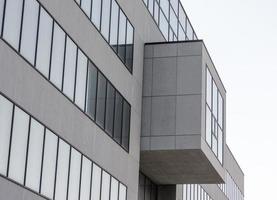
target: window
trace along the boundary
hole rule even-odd
[[[105,78],[102,73],[98,73],[97,95],[97,99],[96,116],[96,123],[102,127],[103,129],[104,127],[105,112],[106,88],[106,84],[107,82]]]
[[[70,168],[69,181],[68,196],[68,200],[75,200],[79,198],[79,187],[80,179],[81,161],[81,155],[78,151],[73,148],[71,148],[71,153]]]
[[[41,188],[41,193],[47,197],[51,199],[53,198],[54,187],[55,175],[56,162],[57,148],[58,139],[57,136],[47,129],[46,130],[44,149],[43,166]]]
[[[208,107],[207,105],[206,107],[206,140],[210,147],[211,147],[211,130],[212,132],[211,127],[211,122],[212,124],[211,119],[211,112],[209,108]]]
[[[207,67],[206,70],[206,101],[209,107],[211,108],[212,106],[211,102],[212,100],[212,78],[210,73]]]
[[[109,200],[109,199],[110,193],[109,195],[110,189],[110,175],[106,172],[102,170],[102,179],[101,194],[101,200]]]
[[[114,178],[112,176],[111,183],[111,188],[110,192],[111,192],[110,196],[110,200],[118,200],[118,181]]]
[[[102,0],[102,14],[101,21],[102,19],[101,24],[101,32],[104,37],[108,42],[109,40],[109,29],[110,23],[109,25],[110,21],[110,6],[111,0]]]
[[[110,39],[110,44],[113,49],[117,52],[117,48],[118,40],[117,42],[118,36],[118,27],[119,11],[119,7],[116,1],[114,0],[112,0],[112,5],[111,16]]]
[[[154,18],[157,24],[159,24],[159,12],[160,10],[159,5],[156,0],[154,0]]]
[[[122,128],[122,144],[125,149],[128,149],[129,143],[129,139],[130,123],[130,105],[125,101],[124,100],[123,109],[123,120],[122,125],[123,123]]]
[[[57,165],[56,186],[55,195],[55,199],[62,200],[66,200],[67,192],[68,174],[69,166],[70,150],[70,146],[65,142],[61,139],[59,139],[59,145]]]
[[[101,8],[101,0],[93,0],[92,9],[92,13],[91,20],[99,31],[100,28],[100,24]]]
[[[81,3],[81,7],[84,11],[86,15],[90,18],[91,14],[91,6],[92,0],[82,0]]]
[[[168,39],[168,23],[163,13],[161,11],[159,16],[160,16],[159,26],[162,33],[166,40]]]
[[[178,5],[179,1],[177,0],[170,0],[170,3],[176,14],[177,16],[178,14]]]
[[[81,200],[89,200],[90,194],[90,188],[91,174],[92,164],[90,160],[89,160],[84,156],[82,156],[82,169],[81,182],[80,199]]]
[[[36,191],[37,192],[39,192],[40,182],[41,168],[42,156],[43,148],[44,132],[45,130],[43,125],[42,125],[34,119],[32,117],[31,121],[30,128],[28,158],[27,162],[26,181],[26,186]]]
[[[21,25],[21,19],[23,7],[23,2],[25,1],[11,0],[6,0],[5,15],[4,28],[3,33],[3,37],[11,46],[17,50],[18,50],[19,46],[20,33]]]
[[[188,19],[187,20],[187,31],[186,29],[187,33],[187,36],[189,40],[193,40],[193,30],[191,25]]]
[[[39,32],[38,37],[37,52],[36,68],[40,71],[47,79],[49,75],[50,55],[51,47],[52,36],[52,32],[53,20],[43,8],[40,8],[40,13]]]
[[[77,69],[76,82],[75,101],[75,102],[83,111],[85,107],[86,86],[87,72],[87,66],[88,60],[86,56],[78,49]]]
[[[153,16],[154,10],[153,11],[154,4],[154,0],[149,0],[148,9],[151,15]]]
[[[220,93],[218,95],[218,122],[221,128],[223,129],[223,116],[224,118],[223,113],[223,99]]]
[[[129,71],[132,71],[133,59],[133,34],[134,36],[133,32],[133,28],[132,26],[128,21],[127,24],[127,29],[126,46],[126,65]]]
[[[186,38],[185,32],[184,31],[181,25],[179,23],[179,26],[178,33],[179,31],[178,36],[178,40],[181,41],[185,40]]]
[[[169,17],[169,1],[167,0],[160,0],[160,6],[167,20]]]
[[[174,33],[177,35],[177,31],[178,27],[177,29],[178,23],[177,16],[175,14],[172,8],[170,6],[170,24],[172,28]]]
[[[93,164],[93,168],[92,183],[91,193],[92,195],[91,200],[98,200],[100,199],[100,195],[101,181],[101,170],[97,165]]]
[[[126,187],[122,184],[120,184],[119,189],[119,200],[126,200],[126,194],[127,190],[126,192]]]
[[[55,23],[54,26],[53,38],[52,45],[51,68],[50,81],[56,85],[60,90],[62,85],[63,67],[64,56],[65,38],[65,34],[63,30],[61,29],[57,23]]]
[[[120,9],[119,24],[119,28],[118,45],[118,53],[119,57],[123,60],[121,61],[125,61],[126,42],[126,17],[122,11]]]
[[[107,92],[106,109],[105,125],[105,129],[110,136],[113,136],[113,127],[114,113],[115,95],[115,90],[113,86],[108,82],[107,87]]]
[[[26,156],[27,146],[27,141],[29,129],[29,116],[23,111],[17,107],[15,107],[14,114],[14,118],[12,131],[11,148],[9,164],[9,172],[8,176],[12,179],[22,184],[24,183],[25,167]]]
[[[37,1],[31,0],[25,0],[24,7],[23,23],[22,28],[21,44],[20,51],[24,58],[25,57],[33,66],[34,64],[35,54],[36,48],[37,28],[38,23],[39,5]]]
[[[8,156],[9,152],[10,134],[11,130],[11,126],[13,111],[13,106],[11,102],[10,102],[5,98],[1,95],[0,96],[0,174],[5,175],[6,177],[7,170]]]
[[[74,93],[75,75],[76,65],[77,47],[73,41],[68,37],[66,39],[66,45],[65,62],[64,69],[63,88],[63,92],[73,101]],[[85,77],[84,78],[85,80]]]
[[[89,61],[88,72],[87,89],[87,98],[86,103],[87,103],[86,107],[86,111],[89,116],[93,119],[95,119],[95,115],[96,97],[97,79],[97,70],[94,65],[90,62]]]
[[[114,126],[114,139],[119,143],[121,143],[121,138],[122,122],[122,115],[123,103],[123,99],[121,95],[117,92],[116,91],[115,105],[115,109]]]
[[[2,23],[3,19],[4,5],[4,0],[0,0],[0,36],[2,32]]]
[[[218,128],[218,157],[221,163],[223,162],[223,133],[221,129],[220,128],[219,126]]]
[[[217,98],[218,94],[217,87],[214,81],[213,82],[213,92],[212,90],[213,97],[212,108],[212,112],[215,118],[217,119],[217,108],[218,104],[217,103]]]

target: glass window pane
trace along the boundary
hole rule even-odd
[[[119,26],[119,30],[118,47],[118,53],[119,57],[123,60],[121,61],[125,61],[126,42],[126,24],[127,20],[126,17],[122,11],[120,9]]]
[[[81,7],[87,16],[90,18],[91,12],[91,6],[92,0],[82,0],[81,3]]]
[[[7,171],[7,167],[9,150],[10,136],[11,128],[12,114],[13,108],[13,104],[4,97],[1,94],[0,97],[0,174],[6,176]]]
[[[152,184],[151,188],[152,186],[151,191],[151,200],[156,200],[157,198],[157,186],[153,184]],[[185,200],[184,198],[183,200]]]
[[[149,0],[143,0],[143,1],[147,7],[148,1]]]
[[[208,69],[207,67],[206,69],[206,101],[210,108],[213,106],[211,106],[212,98],[212,77],[209,70]]]
[[[144,199],[147,200],[152,200],[150,199],[151,197],[151,183],[149,179],[147,178],[145,182],[145,194]]]
[[[116,96],[115,109],[114,126],[114,139],[119,143],[121,143],[121,137],[122,121],[122,117],[123,103],[123,99],[121,95],[117,92],[116,91]]]
[[[126,195],[127,191],[126,187],[122,184],[120,182],[119,193],[119,200],[126,200],[127,194]]]
[[[108,82],[107,88],[107,92],[106,109],[105,127],[105,129],[110,136],[114,135],[113,134],[113,126],[114,112],[115,94],[115,90],[113,86]]]
[[[52,55],[51,66],[51,71],[50,78],[51,82],[55,84],[60,90],[62,85],[63,67],[64,55],[65,39],[65,35],[64,31],[60,28],[58,24],[55,23],[54,25],[53,40]]]
[[[78,48],[78,57],[77,68],[76,85],[75,98],[75,102],[83,111],[85,106],[86,87],[87,69],[87,58]]]
[[[110,175],[104,171],[102,171],[102,180],[101,195],[101,200],[109,200],[110,184]]]
[[[114,0],[112,0],[112,6],[111,15],[111,19],[110,36],[110,44],[115,51],[117,52],[117,44],[118,40],[117,42],[118,36],[118,24],[119,8],[117,2]]]
[[[189,40],[193,40],[193,30],[191,25],[188,19],[187,21],[187,36]]]
[[[93,119],[95,119],[95,113],[96,99],[96,95],[97,77],[97,70],[95,66],[90,62],[89,61],[88,72],[87,89],[86,111],[87,114]]]
[[[183,185],[183,200],[188,200],[187,197],[187,189],[186,185]]]
[[[29,126],[29,115],[17,107],[15,107],[14,113],[14,117],[12,135],[11,150],[10,155],[9,168],[9,172],[8,177],[20,183],[23,184],[24,180],[25,166],[26,157],[27,145]]]
[[[3,34],[3,38],[13,47],[14,47],[17,51],[19,47],[19,43],[21,24],[21,19],[22,13],[23,1],[13,0],[7,0],[6,2],[5,13],[5,17]]]
[[[159,24],[159,12],[160,10],[159,5],[156,0],[155,0],[154,5],[154,18],[157,24]]]
[[[221,128],[223,128],[223,117],[224,119],[223,112],[223,108],[224,110],[223,105],[223,99],[220,93],[218,93],[218,122]]]
[[[75,75],[76,65],[77,47],[73,41],[68,37],[67,36],[66,43],[65,64],[64,69],[63,91],[72,101],[73,99],[74,93]]]
[[[108,41],[109,39],[109,34],[110,12],[110,6],[111,0],[102,0],[102,14],[101,21],[102,19],[101,24],[101,32],[106,40]]]
[[[152,16],[153,16],[154,10],[153,8],[154,4],[154,0],[149,0],[148,9]]]
[[[179,23],[178,36],[178,40],[181,41],[185,40],[186,38],[185,32],[184,31],[180,24]]]
[[[68,144],[61,139],[59,139],[59,148],[58,157],[56,182],[55,199],[60,200],[66,200],[67,190],[68,175],[69,165],[70,147]]]
[[[4,0],[0,0],[0,34],[2,31],[2,24],[3,18],[4,4]]]
[[[160,13],[160,18],[159,25],[160,29],[164,36],[167,41],[168,39],[168,23],[163,13],[161,11]]]
[[[37,51],[37,55],[36,66],[39,71],[40,71],[47,79],[49,75],[50,55],[51,48],[52,32],[52,27],[53,21],[52,19],[45,10],[41,7],[40,12],[39,32],[38,38]]]
[[[106,78],[102,75],[104,74],[98,73],[98,77],[97,98],[96,118],[96,120],[97,124],[104,128],[105,108],[106,92],[106,82],[107,84]]]
[[[144,200],[144,196],[145,190],[144,192],[145,186],[144,188],[145,182],[145,176],[141,173],[139,173],[139,189],[138,194],[139,192],[138,196],[138,200]]]
[[[217,147],[218,143],[217,145],[217,140],[215,136],[216,135],[212,135],[212,149],[216,156],[217,154]]]
[[[206,107],[206,140],[210,147],[211,147],[211,130],[212,132],[211,127],[211,112],[207,106]]]
[[[164,13],[166,18],[168,19],[169,17],[169,1],[167,0],[160,0],[160,6]]]
[[[128,71],[132,71],[133,59],[133,39],[134,35],[133,37],[134,31],[132,26],[128,21],[127,25],[127,29],[126,46],[126,62],[127,68],[130,70]]]
[[[176,14],[177,16],[178,14],[178,4],[179,0],[170,0],[171,5],[174,10]]]
[[[26,180],[26,186],[38,192],[39,192],[40,183],[41,167],[42,156],[43,148],[44,130],[44,126],[42,125],[34,119],[33,118],[31,119],[30,130],[29,142],[28,159],[27,163]]]
[[[111,182],[111,193],[110,197],[111,196],[110,200],[118,200],[118,188],[119,184],[117,180],[116,179],[112,177]]]
[[[89,200],[90,194],[90,189],[91,173],[92,165],[91,161],[84,156],[82,158],[82,170],[81,183],[80,200]]]
[[[92,12],[91,20],[99,31],[100,28],[100,22],[101,6],[101,0],[93,0],[92,11]]]
[[[170,6],[170,24],[172,28],[174,33],[177,35],[177,30],[178,22],[177,17],[174,12],[172,8]]]
[[[98,200],[100,199],[100,195],[101,173],[101,168],[100,168],[95,164],[93,164],[93,170],[92,181],[91,196],[91,200]]]
[[[131,110],[130,105],[125,101],[124,100],[123,109],[123,120],[122,124],[123,122],[122,129],[122,144],[125,149],[128,150],[129,146],[129,142],[130,128],[130,124]]]
[[[79,187],[80,179],[81,161],[81,154],[73,148],[71,148],[71,153],[70,170],[69,181],[68,196],[68,200],[75,200],[79,198]]]
[[[25,57],[33,66],[34,64],[36,46],[37,28],[38,23],[39,5],[37,1],[31,0],[25,0],[24,10],[23,23],[22,30],[21,43],[21,47],[20,51],[23,57]]]
[[[218,94],[217,87],[214,81],[213,82],[213,92],[212,90],[213,95],[212,110],[213,114],[215,117],[216,119],[217,117],[217,109],[218,111],[217,106],[218,106],[217,102],[217,98]]]
[[[186,31],[186,15],[182,7],[181,3],[179,3],[179,20],[184,30]]]
[[[218,157],[220,162],[222,163],[223,161],[223,133],[221,129],[220,128],[219,126],[218,129]]]
[[[56,162],[57,148],[57,144],[58,140],[57,136],[47,129],[46,130],[45,140],[44,149],[43,168],[42,174],[41,187],[41,193],[47,197],[52,199],[53,197],[54,186],[55,174]]]

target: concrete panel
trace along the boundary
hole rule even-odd
[[[176,200],[176,185],[161,185],[159,186],[158,187],[158,200]]]
[[[151,130],[151,103],[152,99],[150,98],[143,98],[143,102],[142,115],[142,125],[141,136],[150,136]]]
[[[173,43],[165,43],[162,45],[158,45],[160,44],[155,45],[155,44],[153,45],[154,49],[153,56],[154,58],[159,57],[176,57],[177,55],[177,45],[176,45]]]
[[[201,40],[197,41],[193,41],[181,42],[177,44],[178,53],[177,54],[178,57],[187,56],[201,56],[202,52],[203,45]]]
[[[171,58],[154,58],[153,61],[153,73],[152,78],[153,76],[152,90],[152,94],[153,96],[168,95],[172,95],[176,94],[177,78],[177,60],[176,56]]]
[[[150,150],[161,150],[168,149],[166,150],[175,149],[175,136],[154,136],[156,137],[151,137],[150,142]]]
[[[176,141],[176,149],[180,149],[178,150],[185,149],[199,149],[201,148],[201,144],[200,140],[201,141],[200,137],[202,136],[198,135],[192,134],[194,135],[189,135],[177,136],[175,137]]]
[[[140,142],[141,151],[142,150],[150,150],[150,141],[151,137],[141,137]]]
[[[143,96],[151,96],[152,92],[152,84],[153,68],[153,59],[144,59],[144,63],[143,76]]]

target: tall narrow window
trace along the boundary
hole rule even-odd
[[[121,95],[117,92],[116,91],[116,96],[115,101],[116,99],[115,105],[115,109],[114,126],[114,139],[119,143],[121,143],[121,139],[122,125],[122,117],[123,103],[123,99]]]
[[[57,23],[54,24],[53,41],[51,67],[50,81],[54,83],[59,89],[61,89],[62,83],[63,68],[64,56],[65,38],[65,34],[63,30],[61,29]]]
[[[43,163],[43,167],[41,185],[41,193],[47,197],[51,199],[53,198],[54,186],[55,175],[56,163],[57,149],[58,137],[46,128],[45,142],[44,147]]]
[[[81,155],[79,152],[72,148],[71,151],[70,171],[69,180],[68,196],[68,200],[75,200],[79,198],[79,187],[80,179],[81,161]]]
[[[167,0],[160,0],[160,5],[162,10],[165,15],[165,16],[168,20],[169,16],[169,1]]]
[[[159,25],[160,29],[163,34],[163,35],[167,41],[168,38],[168,29],[169,31],[168,25],[169,27],[168,22],[165,17],[163,13],[161,11],[160,13],[159,17],[160,15]]]
[[[59,145],[57,165],[56,187],[55,194],[55,199],[60,200],[66,200],[67,191],[68,175],[69,165],[70,147],[68,144],[61,139],[59,139]]]
[[[29,126],[29,115],[17,107],[15,107],[14,113],[14,117],[12,133],[12,137],[11,148],[9,166],[9,172],[8,176],[12,179],[19,183],[23,184],[24,180],[25,166],[26,157],[27,145]]]
[[[89,200],[90,194],[90,188],[91,176],[92,162],[84,156],[82,156],[82,167],[81,182],[80,199],[81,200]]]
[[[101,16],[100,18],[101,14],[101,0],[93,0],[92,9],[92,13],[91,20],[94,24],[99,31],[100,29],[100,20]]]
[[[90,18],[91,12],[91,3],[94,1],[90,0],[82,0],[81,3],[81,7],[84,11],[86,15]]]
[[[92,197],[91,195],[91,200],[99,200],[100,198],[101,179],[101,168],[100,168],[95,164],[93,164],[93,168],[92,183],[91,193]]]
[[[154,0],[149,0],[148,7],[148,9],[152,16],[153,16],[154,11],[153,8],[154,4]]]
[[[212,77],[207,67],[206,69],[206,101],[209,107],[212,108],[212,102],[211,104],[212,100]]]
[[[95,113],[96,99],[96,95],[97,77],[97,70],[95,66],[90,62],[89,61],[88,72],[87,89],[86,111],[87,114],[93,119],[95,119]]]
[[[220,93],[218,93],[218,122],[222,130],[223,128],[223,116],[224,118],[223,113],[223,99]]]
[[[124,100],[123,107],[123,114],[122,131],[122,146],[127,150],[128,150],[129,144],[130,127],[130,121],[131,109],[129,104],[125,101]]]
[[[102,172],[102,181],[101,186],[102,184],[101,189],[101,200],[109,200],[110,192],[110,176],[107,172],[103,171]]]
[[[7,167],[9,150],[10,137],[11,129],[12,115],[13,109],[13,105],[11,102],[1,95],[0,96],[0,174],[6,176],[7,171]]]
[[[101,26],[101,32],[106,40],[109,41],[109,33],[110,19],[111,9],[110,11],[111,6],[110,3],[111,5],[111,0],[102,0],[102,5],[103,3],[102,7]]]
[[[214,81],[213,82],[213,86],[212,90],[213,88],[212,95],[213,93],[212,106],[212,112],[215,118],[217,119],[217,113],[218,107],[217,109],[218,104],[217,102],[218,96],[218,92],[217,87]]]
[[[47,79],[49,75],[50,55],[51,50],[52,30],[53,20],[43,8],[41,6],[40,13],[39,31],[37,49],[37,54],[36,67]]]
[[[64,94],[65,94],[72,100],[73,100],[74,92],[75,77],[76,63],[77,51],[77,47],[73,41],[68,37],[67,36],[66,42],[66,46],[65,61],[64,70],[63,89]]]
[[[37,192],[39,192],[40,180],[41,169],[42,153],[43,149],[44,129],[45,129],[43,125],[42,125],[34,119],[33,118],[31,119],[30,130],[29,143],[28,158],[27,162],[26,181],[26,186],[32,189]]]
[[[154,0],[154,18],[157,24],[159,24],[159,12],[160,10],[159,5],[156,0]]]
[[[124,187],[124,185],[120,183],[119,192],[119,200],[126,200],[126,196],[127,190],[125,185]]]
[[[33,66],[34,64],[35,54],[36,48],[37,28],[38,23],[39,5],[37,1],[31,0],[25,0],[24,8],[23,23],[22,27],[21,46],[20,52]]]
[[[126,46],[126,63],[127,67],[131,73],[132,70],[133,64],[133,45],[134,47],[133,40],[134,30],[131,24],[128,21],[127,25],[127,29]]]
[[[96,123],[102,127],[103,129],[104,127],[105,112],[106,94],[106,83],[107,83],[106,79],[103,75],[102,73],[98,73],[98,77],[97,98],[96,117]]]
[[[85,104],[86,88],[87,70],[87,64],[88,60],[86,56],[84,55],[80,49],[78,49],[78,56],[76,81],[75,101],[75,103],[83,110],[84,110]]]
[[[125,61],[126,42],[126,24],[127,20],[126,17],[122,11],[120,9],[119,24],[119,28],[118,45],[118,53],[119,57],[123,60],[121,61]]]
[[[18,50],[19,46],[20,33],[21,29],[21,19],[23,7],[23,2],[25,1],[13,0],[7,0],[6,3],[5,12],[5,16],[3,37],[11,46],[17,50]]]
[[[111,182],[111,188],[110,192],[111,192],[110,196],[110,200],[118,200],[118,189],[119,185],[117,180],[116,179],[112,177]]]
[[[113,128],[114,116],[114,112],[115,94],[115,90],[113,86],[109,83],[108,82],[107,88],[107,92],[106,109],[105,125],[105,129],[110,136],[114,135],[113,134]]]
[[[117,52],[118,32],[118,27],[119,7],[116,1],[114,0],[112,0],[112,6],[111,15],[110,32],[110,44],[113,49]]]
[[[211,125],[212,127],[211,122],[212,124],[211,117],[211,112],[208,106],[206,104],[206,140],[210,147],[211,147],[211,131],[212,133],[211,127],[212,129]]]

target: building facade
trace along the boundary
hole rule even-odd
[[[66,200],[190,200],[222,199],[239,200],[244,199],[244,175],[226,143],[226,95],[226,91],[203,41],[199,40],[179,0],[4,0],[0,0],[0,160],[0,199],[11,200],[47,199]]]

